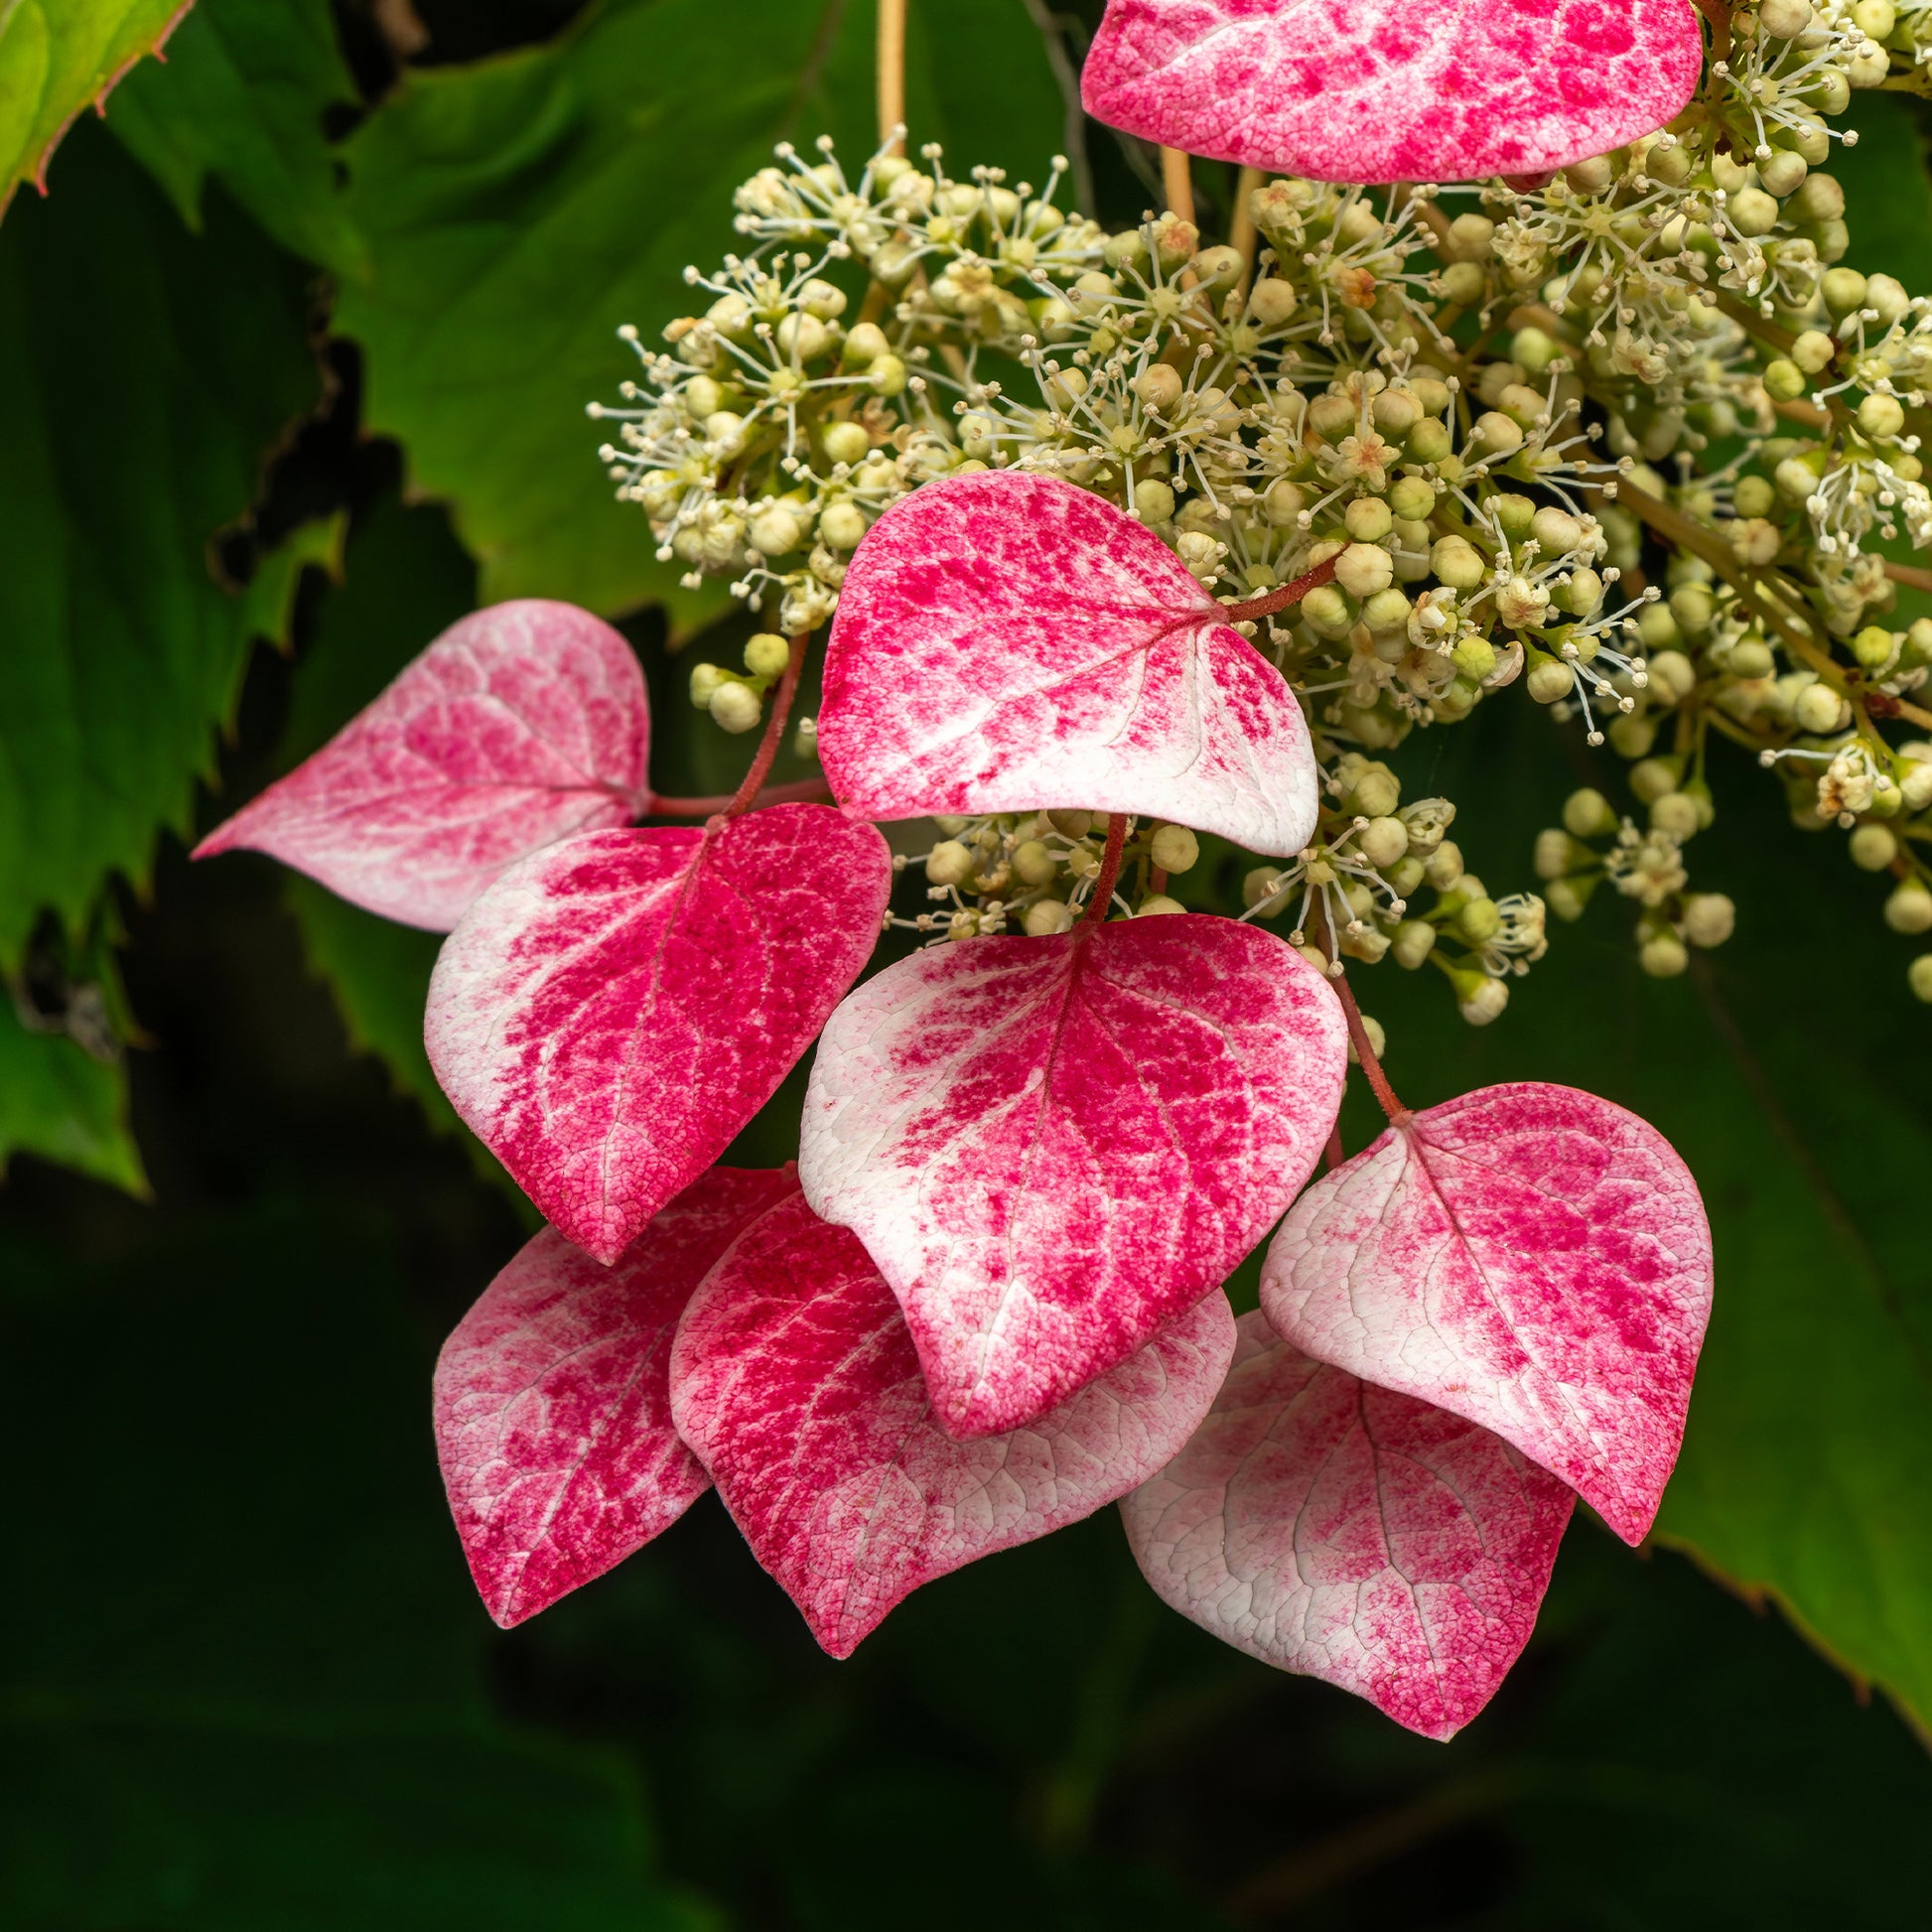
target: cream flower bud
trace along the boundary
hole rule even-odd
[[[1059,860],[1052,850],[1039,840],[1028,840],[1018,846],[1013,855],[1013,871],[1024,884],[1033,888],[1047,885],[1056,877],[1059,870]]]
[[[1644,938],[1639,949],[1639,964],[1647,975],[1658,978],[1678,977],[1688,969],[1689,953],[1683,942],[1673,933],[1666,931]]]
[[[943,841],[934,846],[925,863],[927,878],[932,885],[943,887],[955,887],[963,884],[971,878],[975,869],[974,855],[967,845],[955,839]]]
[[[1404,858],[1408,849],[1408,832],[1400,819],[1393,816],[1375,818],[1357,837],[1357,847],[1365,860],[1379,871],[1384,871]]]
[[[1901,933],[1916,934],[1932,929],[1932,893],[1916,878],[1900,883],[1886,899],[1883,917],[1890,928]]]
[[[718,685],[711,696],[708,707],[711,717],[722,729],[734,734],[744,734],[757,728],[762,720],[762,702],[758,692],[743,682],[732,680]]]
[[[1898,843],[1895,835],[1885,825],[1867,823],[1855,828],[1850,840],[1850,851],[1854,864],[1863,871],[1876,872],[1886,870],[1897,856]]]
[[[1904,426],[1905,417],[1903,407],[1895,397],[1883,394],[1868,394],[1860,403],[1857,414],[1860,429],[1871,438],[1886,439],[1897,436]]]
[[[1176,825],[1164,825],[1155,832],[1150,844],[1150,856],[1155,867],[1171,875],[1188,872],[1199,860],[1199,847],[1196,835],[1187,827]]]
[[[1721,894],[1696,894],[1686,896],[1683,902],[1684,937],[1692,944],[1702,948],[1716,947],[1729,939],[1735,927],[1735,905],[1727,896]]]
[[[1483,557],[1461,536],[1449,535],[1439,539],[1432,548],[1431,567],[1438,579],[1451,589],[1461,592],[1472,591],[1480,586],[1487,570]]]
[[[1533,867],[1539,879],[1546,882],[1562,878],[1577,862],[1578,847],[1569,834],[1561,828],[1551,827],[1539,832],[1534,846]]]
[[[774,502],[760,508],[750,520],[747,535],[752,546],[768,557],[783,556],[797,549],[804,539],[805,527],[795,508],[782,502]]]
[[[1135,512],[1142,523],[1151,525],[1169,520],[1174,515],[1175,497],[1170,484],[1158,478],[1146,478],[1137,483],[1135,490]]]
[[[1932,952],[1918,956],[1912,961],[1907,974],[1908,984],[1914,996],[1922,1002],[1932,1004]]]
[[[1822,735],[1841,730],[1849,709],[1838,693],[1822,683],[1812,683],[1799,693],[1792,709],[1793,721],[1805,732]]]
[[[1386,818],[1395,812],[1400,799],[1400,782],[1389,767],[1379,764],[1368,764],[1358,772],[1348,795],[1349,802],[1353,810],[1373,820]],[[1409,831],[1405,825],[1405,839]]]
[[[771,633],[758,633],[748,640],[744,649],[744,661],[747,671],[756,677],[774,678],[783,673],[789,662],[789,644],[785,638]]]
[[[1434,926],[1423,920],[1404,921],[1398,928],[1390,952],[1399,965],[1408,970],[1416,970],[1426,962],[1435,948],[1438,936]]]
[[[1182,903],[1167,895],[1155,894],[1144,899],[1135,910],[1136,917],[1183,914],[1188,910]]]
[[[1606,836],[1617,829],[1617,817],[1604,795],[1594,788],[1585,787],[1572,793],[1566,801],[1563,810],[1564,826],[1569,833],[1580,839]]]
[[[1355,542],[1350,544],[1336,561],[1334,581],[1340,588],[1358,599],[1367,598],[1388,587],[1393,582],[1393,560],[1387,551],[1372,543]]]
[[[1387,1041],[1385,1029],[1374,1017],[1364,1014],[1359,1016],[1362,1030],[1367,1038],[1370,1049],[1378,1060],[1386,1053]],[[1351,1036],[1348,1051],[1349,1063],[1360,1065],[1360,1057],[1355,1044]]]
[[[864,461],[871,451],[871,438],[867,430],[858,422],[842,421],[828,424],[821,433],[821,446],[829,462],[853,467]]]
[[[1464,863],[1459,847],[1455,842],[1444,839],[1437,846],[1427,861],[1425,872],[1428,883],[1441,892],[1449,892],[1455,888],[1464,877]]]
[[[819,533],[823,542],[835,551],[852,551],[862,541],[869,527],[869,520],[864,510],[856,503],[849,500],[837,500],[827,505],[820,518]]]
[[[723,667],[711,662],[701,662],[694,665],[691,673],[689,689],[690,700],[694,708],[701,711],[708,711],[714,694],[728,680],[728,674]]]
[[[1649,808],[1649,822],[1652,830],[1663,833],[1682,842],[1694,836],[1700,828],[1699,813],[1696,801],[1685,792],[1673,790],[1652,801]]]
[[[1510,990],[1504,981],[1488,977],[1457,974],[1455,978],[1458,997],[1458,1010],[1464,1021],[1473,1026],[1486,1026],[1498,1019],[1506,1009]]]
[[[1072,908],[1062,901],[1047,899],[1036,902],[1028,908],[1023,921],[1027,935],[1037,937],[1049,936],[1070,930],[1076,916]]]
[[[1575,680],[1570,667],[1560,660],[1546,657],[1531,668],[1524,684],[1532,699],[1543,704],[1556,703],[1569,695],[1574,687]]]
[[[1799,335],[1791,346],[1789,357],[1804,373],[1815,374],[1827,368],[1835,357],[1836,349],[1832,338],[1822,331],[1808,330]],[[1815,186],[1820,178],[1816,177],[1806,185],[1807,191]]]

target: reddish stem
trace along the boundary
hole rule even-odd
[[[1393,1125],[1401,1125],[1409,1119],[1411,1111],[1398,1098],[1381,1067],[1369,1038],[1358,1008],[1344,978],[1336,978],[1330,982],[1340,1002],[1351,1040],[1361,1067],[1379,1104]]]
[[[722,813],[731,805],[736,794],[720,794],[708,796],[677,796],[652,794],[645,815],[703,818]],[[822,777],[791,781],[762,788],[754,802],[758,808],[787,802],[814,802],[831,799],[829,782]]]
[[[1324,1163],[1326,1172],[1332,1173],[1344,1164],[1346,1159],[1338,1117],[1327,1141],[1324,1153]]]
[[[791,638],[788,662],[779,682],[770,716],[757,754],[738,791],[724,807],[724,817],[735,817],[752,808],[775,759],[793,704],[810,635],[805,631]]]
[[[1230,623],[1258,620],[1275,615],[1300,603],[1308,593],[1333,580],[1338,559],[1338,553],[1292,582],[1251,601],[1224,607],[1222,621]]]
[[[1105,921],[1122,866],[1128,823],[1126,814],[1110,814],[1106,843],[1099,869],[1096,875],[1093,893],[1084,916],[1086,922],[1097,925]]]

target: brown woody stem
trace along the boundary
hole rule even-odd
[[[905,122],[905,49],[907,0],[879,0],[877,23],[877,101],[881,143],[893,143],[893,152],[902,154],[905,149],[901,131]]]
[[[775,759],[793,704],[810,635],[805,631],[791,638],[789,659],[777,687],[770,716],[757,754],[740,788],[724,808],[724,816],[735,818],[753,807]]]
[[[1104,922],[1121,873],[1128,822],[1127,815],[1116,813],[1109,817],[1106,843],[1090,900],[1084,916],[1086,922],[1097,925]]]

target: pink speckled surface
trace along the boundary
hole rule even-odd
[[[244,847],[273,855],[358,905],[406,924],[446,932],[503,871],[537,850],[579,832],[625,824],[647,810],[649,718],[641,669],[628,643],[605,622],[570,605],[526,599],[477,612],[446,631],[331,743],[220,826],[196,850],[197,859]]]
[[[809,1202],[828,1219],[854,1228],[902,1304],[944,1427],[963,1439],[1018,1428],[1066,1398],[1222,1283],[1278,1216],[1316,1163],[1339,1103],[1347,1043],[1338,1004],[1324,979],[1277,937],[1224,918],[1173,915],[1079,928],[1054,938],[987,938],[960,942],[898,962],[858,990],[831,1019],[814,1063],[804,1114],[799,1173]]]
[[[1713,1292],[1710,1231],[1694,1179],[1668,1143],[1644,1121],[1604,1100],[1566,1087],[1524,1083],[1487,1088],[1416,1114],[1310,1188],[1287,1217],[1265,1261],[1261,1304],[1278,1330],[1310,1355],[1480,1423],[1572,1485],[1628,1542],[1646,1535],[1675,1462]]]
[[[746,1224],[796,1187],[795,1172],[713,1169],[667,1205],[612,1268],[604,1267],[550,1228],[537,1235],[500,1273],[448,1338],[437,1362],[432,1399],[438,1453],[453,1515],[477,1587],[496,1623],[510,1628],[614,1567],[666,1529],[710,1484],[702,1466],[675,1433],[670,1415],[669,1354],[674,1327],[694,1289]]]
[[[1374,1386],[1299,1353],[1256,1312],[1241,1317],[1234,1366],[1208,1418],[1176,1458],[1120,1504],[1131,1545],[1144,1574],[1163,1599],[1225,1641],[1277,1667],[1316,1677],[1366,1698],[1398,1723],[1431,1738],[1448,1739],[1486,1705],[1528,1641],[1574,1502],[1568,1487],[1492,1434],[1444,1411]]]
[[[1214,1294],[1061,1407],[1018,1431],[961,1445],[938,1427],[911,1340],[893,1295],[851,1232],[823,1223],[796,1197],[776,1205],[744,1233],[695,1295],[675,1337],[671,1374],[673,1414],[759,1560],[790,1594],[826,1651],[843,1658],[911,1590],[963,1565],[1088,1516],[1168,1462],[1206,1413],[1234,1351],[1234,1323],[1224,1296]]]
[[[1085,105],[1099,120],[1168,146],[1272,172],[1341,182],[1450,181],[1549,171],[1610,150],[1668,124],[1693,97],[1702,68],[1702,36],[1691,0],[1111,0],[1082,75]]]
[[[1305,720],[1284,678],[1220,619],[1221,608],[1155,535],[1092,493],[1047,477],[992,472],[931,483],[892,506],[867,535],[849,567],[828,648],[818,745],[827,777],[847,810],[870,819],[1047,808],[1081,808],[1153,815],[1229,837],[1253,851],[1287,857],[1305,845],[1316,821],[1316,775]]]
[[[873,951],[891,885],[891,859],[881,834],[823,805],[788,804],[699,827],[587,834],[536,855],[484,894],[446,943],[431,982],[425,1032],[431,1063],[453,1104],[552,1223],[603,1261],[614,1261],[655,1212],[711,1165],[803,1053]]]

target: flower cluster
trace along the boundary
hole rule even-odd
[[[1541,701],[1622,756],[1650,836],[1685,843],[1713,818],[1706,751],[1715,738],[1781,764],[1800,825],[1885,826],[1899,930],[1932,883],[1912,747],[1886,741],[1892,719],[1932,727],[1913,697],[1932,666],[1932,622],[1888,621],[1918,574],[1879,547],[1932,543],[1932,505],[1919,459],[1932,301],[1848,268],[1844,195],[1825,168],[1850,93],[1919,61],[1915,12],[1874,0],[1774,0],[1731,16],[1728,44],[1670,127],[1533,184],[1376,190],[1290,177],[1253,186],[1230,243],[1211,245],[1173,212],[1114,236],[1054,207],[1059,164],[1038,192],[985,167],[958,181],[933,147],[915,164],[889,149],[851,181],[827,147],[814,162],[787,150],[739,194],[739,226],[753,248],[695,284],[715,299],[647,351],[605,456],[666,552],[733,585],[790,635],[827,621],[863,534],[893,501],[936,479],[1011,469],[1062,478],[1129,511],[1225,603],[1255,598],[1332,561],[1333,578],[1285,613],[1243,624],[1283,670],[1315,726],[1325,809],[1298,876],[1339,896],[1311,900],[1246,871],[1245,899],[1327,955],[1440,966],[1468,1019],[1490,1019],[1541,942],[1539,900],[1445,891],[1429,920],[1456,944],[1434,946],[1401,910],[1429,858],[1352,801],[1351,766],[1506,695]],[[1049,930],[1077,875],[1063,854],[1050,882],[1025,828],[1001,827],[1005,870],[938,851],[932,931]],[[783,645],[757,638],[743,674],[701,665],[692,697],[730,730],[754,729]],[[1637,939],[1648,971],[1681,970],[1685,914],[1649,903]],[[1594,875],[1584,868],[1549,909],[1574,917]],[[1838,783],[1847,759],[1871,763],[1870,787]],[[1492,902],[1519,910],[1489,932]]]

